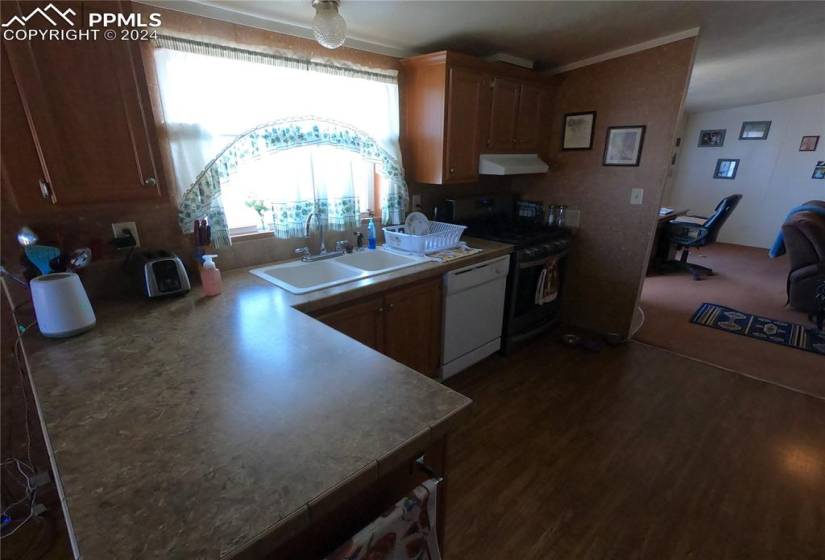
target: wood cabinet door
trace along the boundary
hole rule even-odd
[[[386,294],[384,300],[385,313],[384,354],[428,376],[433,376],[437,373],[440,363],[442,307],[442,278],[436,278],[407,287],[403,287]]]
[[[7,40],[5,44],[15,82],[52,191],[53,203],[71,204],[155,198],[160,194],[159,179],[152,142],[154,133],[139,48],[135,41],[106,40],[99,29],[98,39],[68,40]],[[32,18],[26,27],[61,28],[86,31],[87,12],[131,12],[129,2],[75,2],[59,2],[60,10],[72,9],[76,13],[73,26],[59,19],[54,27],[43,18]],[[4,2],[4,19],[11,12],[23,17],[37,7],[45,9],[49,2]]]
[[[515,134],[515,148],[520,151],[529,152],[535,152],[538,148],[541,123],[541,104],[543,93],[542,88],[529,84],[521,84]]]
[[[321,322],[375,350],[383,353],[383,328],[384,324],[382,316],[384,311],[383,298],[379,297],[356,301],[331,311],[323,312],[315,317]]]
[[[41,189],[40,180],[47,177],[42,167],[35,142],[31,135],[28,122],[9,65],[5,45],[0,45],[0,97],[2,124],[0,128],[0,166],[2,166],[2,185],[5,194],[21,214],[48,210],[51,206],[50,193],[45,187]]]
[[[521,85],[518,81],[500,78],[494,78],[492,92],[492,98],[487,146],[488,151],[492,152],[503,151],[513,151],[516,137],[516,126]]]
[[[479,137],[481,109],[485,79],[480,72],[459,67],[450,67],[448,80],[446,128],[445,135],[445,171],[444,182],[466,182],[478,180]]]

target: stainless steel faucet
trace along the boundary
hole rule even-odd
[[[320,244],[320,254],[326,254],[325,243],[325,228],[323,223],[320,218],[320,214],[313,211],[308,216],[305,225],[305,236],[307,239],[310,238],[311,232],[310,230],[312,217],[315,217],[319,232]]]
[[[305,237],[309,240],[311,233],[311,221],[314,216],[318,227],[320,243],[319,254],[312,255],[308,247],[296,249],[295,253],[301,255],[301,261],[309,262],[332,258],[343,255],[344,253],[338,244],[335,251],[327,252],[325,246],[325,226],[321,219],[321,215],[317,212],[313,211],[308,216],[305,225]]]

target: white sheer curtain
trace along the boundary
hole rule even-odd
[[[367,133],[400,162],[398,84],[300,69],[288,68],[159,48],[154,51],[166,128],[171,147],[178,193],[182,194],[211,160],[230,142],[244,132],[263,123],[280,119],[310,115],[346,123]]]
[[[351,212],[327,212],[326,221],[330,227],[340,229],[353,225],[346,220],[358,217],[359,213],[374,208],[372,197],[374,164],[350,152],[329,146],[308,146],[291,149],[265,157],[251,158],[242,164],[226,183],[223,189],[222,198],[228,225],[233,233],[248,226],[273,227],[279,235],[286,237],[302,233],[303,223],[299,218],[288,225],[274,221],[277,215],[270,215],[271,211],[302,201],[356,201]],[[251,200],[261,200],[265,205],[264,215],[259,217],[247,203]]]

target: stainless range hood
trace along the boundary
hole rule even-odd
[[[484,175],[508,175],[527,174],[546,173],[550,167],[536,154],[481,154],[479,158],[479,174]]]

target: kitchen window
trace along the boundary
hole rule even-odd
[[[222,190],[223,203],[230,232],[233,236],[274,230],[275,221],[274,212],[284,205],[304,200],[353,198],[355,205],[353,216],[361,219],[376,210],[375,181],[375,164],[349,152],[327,146],[288,149],[268,157],[248,160],[241,165],[236,173],[231,176]],[[329,225],[342,229],[351,224],[341,221]]]
[[[311,213],[319,213],[331,229],[347,229],[372,210],[386,223],[398,223],[403,216],[407,198],[398,143],[399,117],[398,88],[394,72],[335,66],[321,61],[300,61],[286,56],[265,54],[162,36],[154,52],[166,132],[169,141],[180,204],[180,221],[184,232],[190,231],[193,220],[208,216],[218,247],[230,244],[232,235],[271,230],[278,238],[299,236],[301,219]]]

